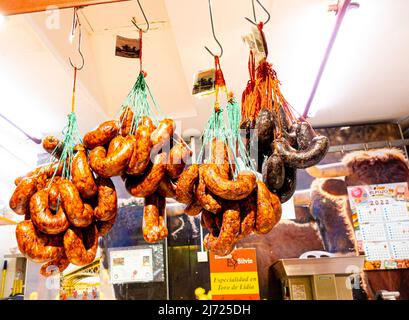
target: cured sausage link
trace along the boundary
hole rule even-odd
[[[126,178],[125,183],[126,188],[130,194],[136,197],[147,197],[153,194],[157,189],[160,182],[165,176],[165,170],[167,155],[166,153],[161,153],[155,157],[154,162],[150,169],[144,176],[140,177],[132,177],[130,176]]]
[[[107,121],[101,124],[98,128],[94,130],[89,132],[84,136],[83,141],[86,148],[91,150],[97,147],[107,145],[114,137],[118,136],[119,128],[116,121],[112,120],[111,121]]]
[[[106,148],[99,146],[92,150],[89,157],[90,165],[94,172],[101,176],[105,178],[109,178],[115,176],[119,176],[127,167],[129,163],[134,150],[135,142],[135,136],[129,136],[125,138],[118,136],[110,142],[116,144],[120,144],[115,148],[110,148],[114,150],[107,154]]]
[[[18,185],[16,189],[13,193],[9,201],[9,205],[12,210],[16,213],[20,215],[25,215],[29,214],[29,204],[31,198],[37,190],[37,183],[35,178],[30,177],[28,178],[23,178]]]
[[[81,195],[83,199],[89,199],[95,196],[98,190],[91,170],[89,165],[87,156],[84,146],[79,145],[74,148],[77,152],[73,158],[72,167],[72,181],[78,190]]]
[[[143,174],[145,170],[149,164],[150,160],[150,155],[152,147],[152,143],[150,137],[151,133],[151,129],[147,126],[141,126],[137,127],[135,134],[135,147],[127,169],[127,174],[134,175],[138,175]]]
[[[95,218],[104,221],[109,221],[116,218],[117,212],[117,195],[114,184],[111,179],[109,179],[98,177],[96,183],[98,187],[98,204],[94,211]]]
[[[82,200],[78,191],[72,182],[66,179],[62,179],[59,185],[59,189],[63,208],[68,219],[71,224],[76,227],[85,227],[89,226],[92,222],[94,212],[92,208],[89,204],[84,204]]]
[[[208,192],[206,192],[206,185],[203,174],[206,165],[201,165],[199,168],[199,181],[196,190],[196,197],[200,205],[206,210],[212,212],[216,214],[220,212],[222,208],[221,204]]]
[[[193,164],[187,168],[181,175],[178,180],[176,186],[176,200],[181,203],[188,204],[192,203],[194,194],[193,189],[195,184],[199,177],[199,164]]]
[[[315,165],[321,161],[327,153],[329,146],[329,141],[327,137],[323,136],[317,136],[312,139],[310,144],[307,149],[303,150],[297,150],[291,147],[288,142],[284,139],[278,139],[274,142],[275,148],[286,164],[289,166],[301,169],[307,168]]]
[[[261,234],[265,234],[272,230],[272,229],[279,221],[281,217],[282,212],[280,200],[275,194],[271,193],[263,182],[258,180],[257,183],[257,206],[256,227],[256,231]]]
[[[155,243],[167,237],[168,233],[165,221],[165,214],[166,202],[164,198],[155,193],[149,197],[145,198],[145,204],[143,216],[143,235],[145,240],[149,243]]]
[[[66,232],[63,239],[65,252],[69,261],[77,266],[81,266],[89,264],[93,262],[95,258],[98,246],[98,232],[96,226],[93,224],[88,227],[84,229],[71,227]]]
[[[254,189],[256,185],[256,177],[253,172],[249,171],[242,171],[238,173],[237,180],[229,180],[224,178],[220,176],[217,166],[213,164],[206,165],[202,171],[204,180],[208,189],[214,194],[224,199],[229,200],[240,200],[246,198]]]
[[[62,253],[63,249],[61,237],[55,236],[48,236],[44,234],[37,230],[31,220],[26,220],[19,223],[16,228],[16,236],[18,247],[21,253],[32,261],[40,263],[46,262],[52,260],[56,258]]]
[[[49,208],[49,195],[48,190],[44,189],[39,191],[33,195],[30,201],[30,212],[32,221],[38,229],[42,232],[49,234],[58,234],[65,231],[69,226],[69,222],[61,205],[60,205],[56,214],[53,214]]]
[[[46,277],[52,276],[57,270],[61,273],[62,272],[69,266],[70,262],[66,255],[65,256],[65,252],[61,253],[57,258],[46,263],[40,268],[40,274]]]

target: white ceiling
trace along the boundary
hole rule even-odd
[[[409,0],[359,0],[360,9],[348,11],[312,106],[317,111],[311,121],[318,126],[400,119],[409,115],[409,32]],[[69,55],[78,63],[75,46],[67,41],[71,26],[72,10],[62,10],[57,13],[41,13],[9,17],[0,30],[0,49],[0,76],[1,112],[31,134],[39,137],[50,132],[61,132],[70,108],[72,81],[72,70],[68,62]],[[205,44],[217,52],[218,48],[211,35],[207,0],[141,0],[152,29],[144,36],[144,68],[148,73],[147,80],[161,108],[167,115],[181,120],[182,131],[191,128],[202,129],[210,113],[213,97],[198,99],[191,95],[194,75],[197,71],[213,67],[213,59],[204,49]],[[81,10],[80,17],[84,29],[82,46],[86,61],[85,68],[79,73],[77,99],[77,113],[81,131],[85,132],[105,119],[113,118],[135,80],[139,71],[139,61],[115,57],[115,36],[137,37],[138,33],[130,21],[133,16],[142,24],[143,19],[136,1],[120,3],[88,7]],[[337,2],[333,0],[262,0],[271,13],[271,21],[264,27],[270,50],[269,59],[273,64],[282,83],[282,90],[288,101],[301,112],[306,103],[336,18],[333,13],[327,12],[328,5]],[[248,79],[247,63],[248,50],[240,38],[250,31],[251,26],[243,17],[252,15],[251,0],[212,0],[216,33],[225,50],[221,62],[228,88],[234,92],[239,99]],[[10,165],[0,168],[0,191],[4,200],[12,190],[12,179],[34,165],[39,148],[14,129],[0,120],[0,155]],[[265,20],[264,12],[257,10],[259,18]]]

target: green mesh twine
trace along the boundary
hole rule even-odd
[[[63,139],[57,146],[53,151],[50,158],[50,165],[57,161],[59,165],[57,166],[51,179],[50,178],[49,187],[53,180],[56,175],[61,164],[62,164],[62,178],[70,180],[72,179],[72,164],[74,153],[74,147],[78,144],[82,144],[82,138],[78,127],[76,114],[73,112],[68,115],[68,123],[62,131]],[[56,154],[58,149],[61,148],[61,144],[63,147],[60,158],[57,160]]]
[[[151,118],[155,124],[158,124],[158,119],[164,118],[164,114],[163,114],[152,93],[145,79],[144,73],[142,71],[138,77],[136,82],[122,104],[117,117],[131,110],[133,113],[132,123],[131,127],[130,134],[134,134],[139,122],[142,117],[147,116]],[[153,108],[149,101],[148,96],[152,102]],[[123,119],[127,119],[124,116]],[[122,127],[122,122],[120,124]]]
[[[239,171],[245,170],[249,170],[256,171],[254,164],[251,160],[249,155],[241,138],[240,132],[241,114],[241,110],[239,105],[234,97],[229,99],[227,106],[227,114],[228,118],[227,125],[227,139],[229,146],[232,151],[233,157],[235,159],[230,159],[231,162],[233,160],[236,165],[235,168],[234,177],[236,177]]]

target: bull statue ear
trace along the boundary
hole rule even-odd
[[[322,165],[318,165],[307,168],[306,169],[307,173],[311,176],[315,178],[324,178],[341,177],[350,175],[350,171],[348,167],[344,163],[340,162],[336,163]]]

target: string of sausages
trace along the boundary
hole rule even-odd
[[[255,71],[255,79],[251,79],[243,94],[242,102],[242,119],[241,128],[246,130],[246,145],[248,150],[258,150],[258,170],[262,172],[263,179],[270,191],[278,195],[282,203],[288,201],[294,193],[296,188],[296,170],[316,165],[325,157],[329,147],[329,138],[317,134],[310,123],[297,114],[281,93],[280,84],[276,73],[271,64],[263,59]],[[250,134],[251,129],[255,129],[253,134]],[[251,52],[250,61],[254,57]]]

